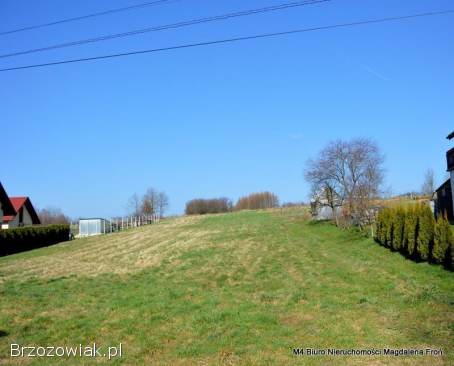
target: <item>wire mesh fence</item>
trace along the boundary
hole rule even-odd
[[[70,228],[72,237],[77,238],[112,233],[155,223],[161,219],[156,215],[141,215],[139,216],[116,217],[109,220],[98,218],[82,218],[75,222],[71,223]]]

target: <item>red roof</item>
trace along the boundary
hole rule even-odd
[[[10,197],[10,201],[12,204],[16,212],[18,212],[20,209],[25,203],[28,198],[29,197]]]

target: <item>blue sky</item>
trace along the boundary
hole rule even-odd
[[[283,37],[61,66],[0,73],[0,133],[3,156],[0,172],[0,180],[11,195],[29,195],[37,207],[58,206],[71,217],[126,215],[126,202],[133,192],[142,193],[150,186],[166,191],[170,198],[170,214],[182,213],[186,201],[196,197],[226,196],[234,199],[253,191],[272,190],[284,201],[306,201],[309,189],[303,178],[304,163],[330,140],[338,138],[371,137],[377,141],[386,157],[386,184],[396,193],[419,189],[426,169],[433,168],[439,184],[445,176],[445,153],[451,145],[444,137],[454,128],[454,15],[442,15],[411,20],[307,33]],[[233,37],[454,8],[451,1],[364,1],[334,0],[326,3],[266,14],[36,54],[0,59],[0,68]],[[144,8],[102,17],[0,37],[0,53],[5,53],[195,18],[283,3],[278,1],[238,1],[179,0],[164,6]],[[136,4],[142,1],[81,1],[77,2],[6,0],[0,2],[0,31]]]

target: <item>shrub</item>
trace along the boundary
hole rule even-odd
[[[0,230],[0,256],[21,252],[51,245],[61,242],[69,240],[70,234],[70,225],[49,225],[47,226],[37,226],[25,227],[2,230]]]
[[[449,268],[453,270],[454,268],[454,236],[451,231],[450,251],[449,249],[448,255],[449,253],[448,264]]]
[[[379,243],[394,250],[399,250],[404,254],[406,254],[415,259],[429,260],[430,258],[434,263],[445,264],[447,267],[454,268],[454,233],[448,221],[440,216],[436,222],[429,206],[421,204],[406,208],[401,207],[391,208],[385,208],[378,213],[376,224],[376,233],[375,240]]]
[[[232,207],[232,204],[230,200],[226,198],[216,198],[214,199],[195,199],[187,202],[185,212],[188,215],[199,215],[219,213],[223,213],[231,211]]]
[[[404,250],[408,255],[412,256],[415,254],[416,246],[418,231],[418,207],[414,207],[407,209],[404,226]]]
[[[387,210],[386,221],[386,231],[385,235],[386,235],[385,241],[388,248],[392,248],[392,247],[394,232],[394,231],[395,209],[389,209]]]
[[[417,248],[416,249],[418,256],[423,260],[428,260],[431,248],[433,244],[434,238],[434,230],[435,222],[433,214],[429,206],[425,205],[418,206],[418,233],[416,241]]]
[[[376,241],[380,243],[380,244],[384,246],[388,246],[387,241],[388,235],[389,237],[390,215],[390,208],[385,208],[379,212],[377,219]]]
[[[404,208],[400,207],[397,208],[393,210],[395,211],[394,216],[393,233],[392,248],[397,251],[402,250],[404,242],[404,235],[405,221],[406,213]]]
[[[451,253],[454,247],[453,242],[454,242],[453,235],[451,228],[448,221],[440,215],[437,220],[435,225],[434,236],[434,243],[432,253],[432,260],[436,263],[442,264],[443,263],[449,264],[452,259]]]
[[[383,236],[384,218],[384,214],[385,216],[384,210],[380,210],[377,216],[376,225],[375,239],[378,243],[383,244]]]

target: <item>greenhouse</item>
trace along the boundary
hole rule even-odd
[[[110,221],[100,218],[89,218],[85,219],[79,219],[79,236],[81,237],[99,235],[109,233],[111,232],[111,225]]]

